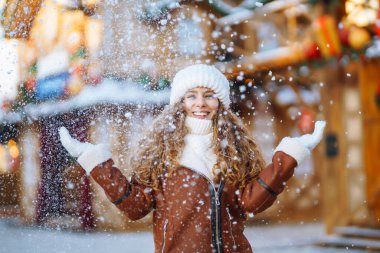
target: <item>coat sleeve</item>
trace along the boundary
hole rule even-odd
[[[154,196],[151,188],[139,184],[134,178],[129,182],[125,176],[121,173],[119,169],[115,167],[112,159],[110,159],[96,166],[90,173],[94,180],[102,187],[108,198],[112,202],[132,220],[137,220],[144,217],[146,215],[153,209],[154,203]]]
[[[258,213],[263,211],[272,205],[276,199],[278,194],[279,194],[284,190],[285,184],[292,176],[297,165],[297,160],[291,156],[281,151],[277,151],[272,158],[272,163],[268,165],[265,169],[261,171],[257,178],[253,180],[242,189],[239,201],[241,207],[243,211],[253,213]]]

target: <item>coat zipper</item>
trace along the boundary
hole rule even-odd
[[[164,225],[164,230],[163,239],[162,248],[161,252],[164,253],[165,244],[166,240],[166,236],[168,221],[168,219],[166,219]]]
[[[233,250],[235,251],[237,248],[235,240],[233,233],[232,226],[232,217],[229,211],[228,207],[226,207],[227,215],[228,213],[229,219],[230,231],[233,242]]]
[[[221,227],[220,218],[221,220],[220,213],[220,193],[223,189],[224,185],[224,181],[222,180],[219,187],[218,191],[216,191],[215,187],[211,183],[212,189],[214,192],[214,198],[215,202],[214,204],[212,200],[211,202],[212,206],[213,204],[215,205],[211,207],[214,208],[215,214],[215,235],[216,245],[214,245],[217,253],[223,253],[223,248],[220,233],[221,235],[221,230],[220,225]]]
[[[219,213],[218,215],[220,206],[219,196],[218,192],[217,192],[214,187],[215,193],[215,197],[216,207],[215,209],[216,213],[215,218],[216,216],[216,234],[217,248],[217,252],[220,253],[220,246],[221,244],[219,236]]]
[[[192,171],[201,175],[208,181],[214,192],[215,200],[215,218],[216,226],[215,230],[216,242],[216,252],[219,253],[223,253],[223,249],[221,239],[220,241],[219,235],[220,231],[219,230],[219,212],[220,200],[219,191],[221,191],[223,189],[224,185],[224,180],[221,181],[218,191],[216,189],[213,182],[203,173],[200,173],[202,172],[192,170]]]

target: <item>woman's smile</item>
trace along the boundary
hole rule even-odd
[[[194,111],[191,116],[193,116],[195,118],[204,119],[208,117],[206,116],[208,116],[210,112],[206,111],[198,112],[200,111]]]

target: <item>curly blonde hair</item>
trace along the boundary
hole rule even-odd
[[[189,131],[185,125],[186,113],[182,102],[178,102],[173,106],[166,108],[154,121],[151,127],[144,135],[138,143],[137,151],[130,160],[132,170],[135,177],[139,182],[156,190],[160,190],[163,177],[171,176],[172,172],[180,166],[179,162],[185,144],[184,137]],[[217,114],[213,119],[213,143],[214,151],[217,157],[217,162],[213,168],[213,173],[215,177],[223,176],[226,181],[238,187],[244,187],[248,182],[257,177],[261,170],[265,167],[265,163],[261,153],[256,143],[243,125],[241,120],[229,109],[220,104]]]

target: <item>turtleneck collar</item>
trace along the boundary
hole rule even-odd
[[[186,128],[187,126],[190,130],[190,134],[203,135],[209,134],[212,133],[212,120],[206,119],[199,119],[191,117],[186,117],[185,122]]]

